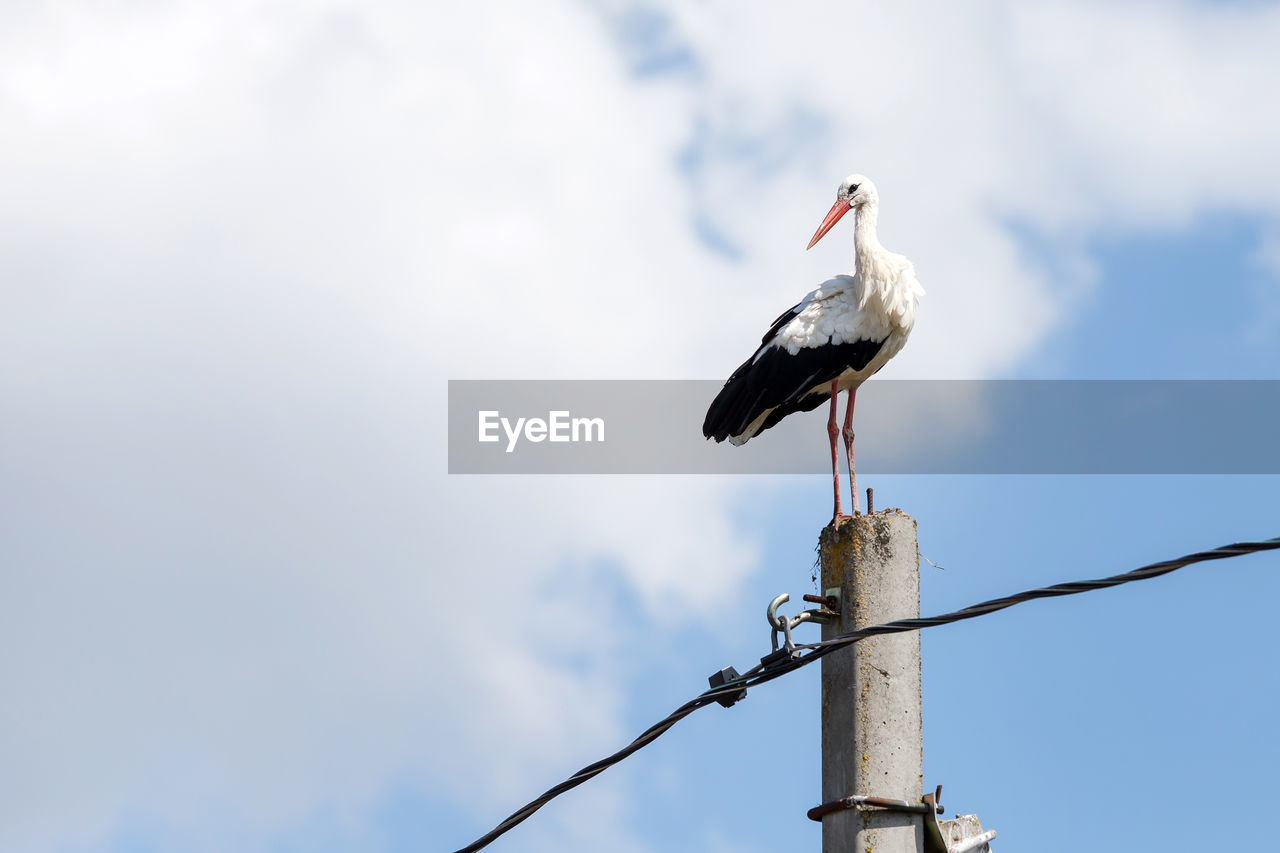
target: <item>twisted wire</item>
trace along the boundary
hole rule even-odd
[[[990,600],[936,616],[904,619],[846,632],[824,641],[796,646],[793,656],[755,667],[737,678],[699,694],[647,729],[628,745],[608,756],[581,769],[507,817],[489,832],[456,853],[471,853],[480,850],[529,817],[554,798],[587,781],[655,740],[691,713],[722,698],[738,696],[744,691],[803,667],[830,653],[869,637],[922,630],[982,616],[1028,601],[1076,594],[1158,577],[1196,563],[1280,549],[1280,537],[1264,540],[1239,542],[1148,565],[1123,573],[1097,579],[1061,583]]]

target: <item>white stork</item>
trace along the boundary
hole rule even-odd
[[[855,272],[826,281],[774,321],[755,353],[732,374],[709,408],[702,428],[705,437],[741,445],[794,412],[813,410],[830,397],[830,413],[827,426],[831,450],[835,518],[842,516],[837,461],[837,436],[843,436],[853,495],[853,512],[860,511],[854,467],[852,417],[857,387],[902,349],[913,327],[918,300],[924,293],[909,259],[885,249],[877,239],[878,194],[872,181],[857,173],[844,179],[838,187],[837,199],[806,248],[812,248],[850,209],[854,211]],[[836,426],[837,396],[844,389],[849,393],[842,431]]]

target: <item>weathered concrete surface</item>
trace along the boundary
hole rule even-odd
[[[918,631],[867,639],[822,658],[822,802],[854,794],[868,795],[919,802],[922,795],[922,740],[920,642]],[[823,625],[824,640],[846,630],[919,615],[919,582],[916,525],[914,519],[896,509],[844,518],[822,530],[819,544],[822,591],[840,587],[841,623]],[[839,811],[823,818],[823,853],[923,853],[923,824],[919,815],[868,809]]]

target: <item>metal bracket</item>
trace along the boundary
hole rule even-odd
[[[944,810],[940,802],[942,785],[938,785],[934,794],[924,794],[923,801],[929,808],[924,819],[924,830],[923,849],[924,853],[948,853],[937,818],[937,814],[942,814]]]
[[[791,618],[777,613],[779,607],[790,600],[789,595],[785,593],[776,596],[767,607],[766,618],[771,628],[771,639],[772,651],[760,659],[760,666],[748,670],[747,675],[752,675],[778,661],[793,659],[800,654],[792,638],[792,629],[805,622],[824,622],[839,619],[839,588],[829,588],[824,597],[805,596],[806,600],[811,600],[824,606],[804,611]],[[732,666],[721,669],[707,678],[713,691],[743,677]],[[727,692],[716,697],[716,701],[724,707],[730,707],[747,696],[746,687],[736,692]],[[779,632],[783,635],[782,647],[779,646]]]
[[[790,600],[789,594],[783,593],[775,597],[767,607],[766,618],[771,628],[771,637],[772,653],[761,659],[763,665],[778,659],[794,657],[796,653],[796,648],[792,638],[792,629],[805,622],[829,622],[839,617],[838,610],[825,607],[807,610],[789,618],[776,612],[779,607]],[[779,632],[784,636],[781,648],[779,646]],[[828,590],[828,600],[831,596],[836,590]]]

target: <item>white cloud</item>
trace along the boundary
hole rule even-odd
[[[572,4],[458,6],[235,4],[7,6],[0,52],[0,300],[0,468],[6,483],[0,665],[8,694],[0,734],[0,847],[35,850],[102,841],[140,812],[195,838],[227,825],[269,833],[320,808],[361,816],[395,779],[409,778],[454,803],[519,801],[575,759],[619,744],[627,677],[610,663],[621,644],[609,626],[626,616],[648,626],[685,622],[753,569],[757,543],[733,525],[730,481],[452,478],[444,476],[444,380],[480,377],[703,377],[733,368],[769,318],[850,258],[838,231],[808,256],[801,251],[843,173],[864,170],[882,186],[884,242],[914,258],[929,291],[918,330],[894,375],[973,376],[1006,371],[1060,319],[1070,294],[1049,286],[1004,226],[1011,216],[1062,234],[1174,221],[1216,205],[1276,213],[1276,118],[1266,108],[1275,12],[1144,6],[929,7],[837,4],[806,10],[672,3],[673,39],[689,45],[697,70],[631,80],[603,15]],[[744,253],[735,264],[702,245],[689,225],[699,209]],[[618,780],[598,780],[599,827],[626,811]],[[697,140],[708,147],[690,185],[674,164]],[[592,825],[575,825],[583,850],[598,846]],[[621,587],[641,605],[638,616],[608,591]]]
[[[657,116],[678,111],[643,93],[631,98],[603,31],[572,8],[442,15],[410,6],[368,13],[249,4],[228,8],[48,12],[5,61],[6,182],[17,188],[0,210],[7,231],[4,464],[12,489],[6,516],[19,558],[5,576],[7,711],[3,847],[29,850],[106,838],[134,813],[204,837],[221,825],[275,828],[321,807],[367,808],[395,778],[416,779],[456,801],[513,801],[564,768],[565,756],[616,744],[621,674],[608,665],[609,623],[621,605],[599,591],[604,574],[622,577],[660,619],[680,618],[723,582],[751,566],[751,546],[728,527],[723,483],[447,480],[444,475],[444,379],[480,375],[677,375],[681,351],[650,346],[679,282],[668,268],[717,267],[680,225],[686,197],[668,162],[679,128]]]
[[[1195,216],[1226,207],[1274,217],[1280,213],[1280,175],[1272,155],[1280,139],[1280,116],[1266,107],[1280,73],[1271,47],[1280,33],[1280,9],[1272,5],[1210,6],[1143,3],[1086,5],[1055,2],[1011,7],[1009,29],[1014,81],[1048,154],[1058,162],[1045,189],[1062,203],[1059,211],[1045,205],[1041,193],[1022,192],[1015,202],[1020,211],[1050,223],[1055,218],[1089,226],[1149,229],[1187,224]]]

